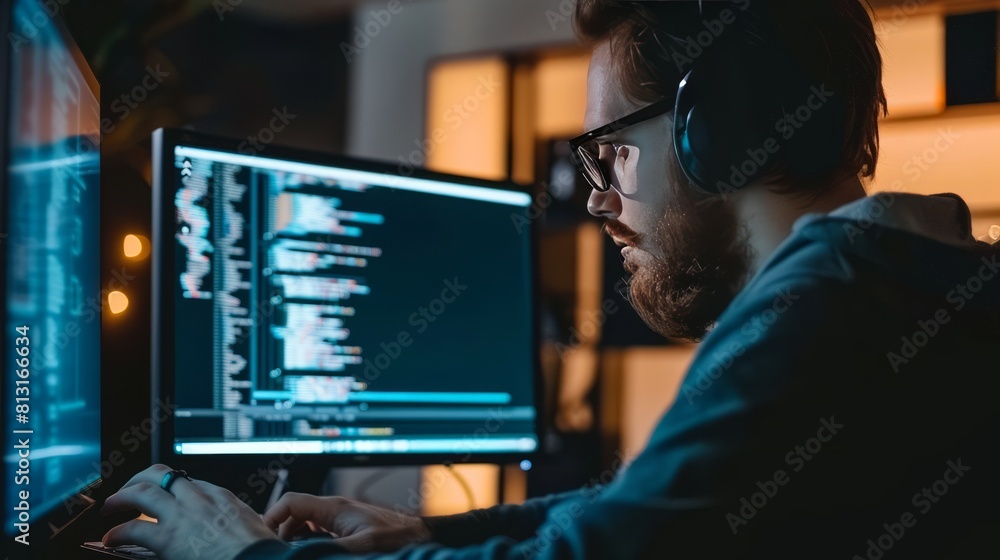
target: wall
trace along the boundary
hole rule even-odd
[[[365,47],[349,53],[349,99],[347,151],[353,155],[398,161],[398,156],[410,153],[424,137],[424,116],[426,112],[426,74],[429,63],[439,57],[495,51],[524,51],[546,45],[575,44],[571,21],[560,14],[570,14],[575,2],[568,0],[401,0],[396,14],[383,26],[374,21],[373,11],[387,10],[390,4],[388,0],[376,0],[362,4],[356,12],[355,26],[360,29],[378,30]],[[359,38],[356,28],[349,33],[352,39]]]

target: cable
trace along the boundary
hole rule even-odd
[[[444,465],[462,488],[468,501],[468,506],[470,511],[476,509],[476,502],[470,486],[464,477],[455,469],[453,464],[447,461]]]

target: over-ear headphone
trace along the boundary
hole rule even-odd
[[[748,10],[715,40],[719,43],[695,60],[678,87],[674,115],[673,137],[675,154],[685,175],[703,193],[723,195],[740,189],[772,171],[779,157],[795,175],[802,177],[821,177],[833,171],[840,160],[843,138],[843,108],[837,92],[828,92],[823,84],[811,80],[762,21],[761,16]]]

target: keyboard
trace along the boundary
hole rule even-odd
[[[97,542],[87,542],[80,546],[84,548],[95,550],[111,555],[129,558],[142,558],[155,559],[159,557],[152,551],[143,547],[135,545],[126,545],[114,547],[108,547],[99,541]]]
[[[101,541],[95,542],[85,542],[81,547],[124,558],[137,558],[150,559],[154,560],[159,558],[156,553],[146,548],[136,545],[126,545],[111,547],[105,546]],[[290,547],[294,549],[326,539],[321,538],[319,539],[309,539],[289,542]]]

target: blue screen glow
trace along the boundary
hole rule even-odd
[[[0,247],[5,263],[4,384],[4,448],[6,500],[4,507],[5,533],[14,534],[20,492],[29,491],[32,530],[41,517],[62,507],[63,502],[99,477],[93,465],[100,463],[100,348],[99,153],[99,102],[55,22],[35,16],[42,9],[36,1],[21,0],[14,3],[12,31],[25,40],[10,41],[10,79],[5,85],[8,104],[8,162],[3,222],[7,225]],[[30,463],[26,470],[16,449],[26,449]],[[20,33],[25,21],[32,22],[33,33]]]

